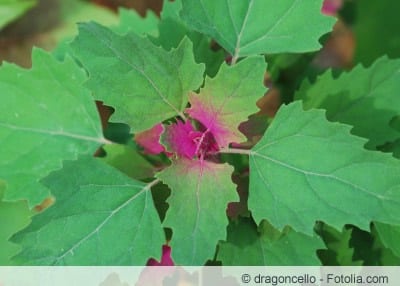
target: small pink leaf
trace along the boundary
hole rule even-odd
[[[171,257],[171,247],[167,245],[162,245],[162,256],[160,262],[153,258],[149,259],[144,269],[141,273],[139,279],[135,285],[140,286],[145,286],[149,285],[156,286],[160,286],[164,285],[163,282],[165,278],[173,276],[176,271],[175,267],[169,267],[175,265]],[[153,266],[166,266],[164,267],[151,267]]]
[[[263,84],[266,65],[263,57],[249,57],[232,66],[222,65],[218,74],[212,79],[208,78],[206,79],[204,88],[201,89],[199,94],[191,93],[189,99],[191,107],[185,111],[193,119],[195,119],[203,125],[205,129],[204,133],[210,133],[216,143],[218,149],[226,147],[231,143],[240,143],[246,141],[246,137],[238,129],[240,123],[246,121],[249,115],[256,113],[258,109],[256,102],[265,92],[265,88]]]
[[[136,142],[144,148],[145,153],[149,154],[153,154],[156,155],[165,151],[164,147],[160,144],[159,140],[161,135],[164,130],[164,128],[162,124],[157,124],[150,129],[136,134],[134,138]]]
[[[214,137],[216,142],[219,147],[224,147],[228,146],[232,142],[238,142],[238,143],[242,141],[242,136],[237,128],[233,130],[229,128],[230,123],[223,118],[222,110],[217,107],[219,106],[214,106],[212,102],[209,97],[205,96],[201,96],[197,94],[193,93],[189,96],[189,100],[191,104],[191,108],[187,109],[187,113],[194,119],[198,120]]]
[[[149,259],[148,263],[147,261],[147,266],[174,266],[174,263],[171,257],[171,247],[167,245],[163,245],[162,248],[162,254],[161,261],[159,262],[153,258]]]
[[[178,157],[182,157],[190,159],[194,158],[196,156],[202,159],[208,155],[216,152],[218,148],[214,138],[209,130],[203,131],[195,130],[191,122],[187,121],[184,123],[178,120],[177,124],[173,124],[166,127],[166,130],[162,137],[162,142],[166,145],[169,152],[175,153]]]
[[[166,147],[168,151],[175,153],[179,157],[184,157],[189,159],[193,158],[196,153],[197,147],[194,138],[199,135],[194,129],[190,121],[186,121],[184,124],[182,121],[178,120],[176,124],[167,125],[162,140]]]
[[[321,10],[323,14],[333,16],[337,14],[338,10],[342,7],[343,1],[341,0],[324,0],[322,9]]]

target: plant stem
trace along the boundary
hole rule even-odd
[[[181,117],[183,121],[187,121],[187,119],[183,112],[179,112],[178,115],[179,116]]]
[[[252,152],[254,151],[245,149],[231,148],[224,148],[219,150],[219,153],[226,153],[237,154],[250,155],[254,153]]]
[[[144,189],[149,190],[154,186],[158,184],[160,181],[161,183],[161,180],[157,178],[157,179],[154,180],[146,185]]]
[[[103,138],[101,143],[105,145],[108,145],[113,144],[115,143],[105,138]]]
[[[236,54],[232,57],[230,65],[232,65],[236,64],[236,63],[238,59],[238,55]]]

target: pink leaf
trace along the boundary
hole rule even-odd
[[[266,68],[266,64],[263,57],[249,57],[231,66],[223,63],[218,73],[214,78],[206,78],[204,87],[201,89],[199,94],[193,93],[189,95],[190,108],[186,110],[188,115],[202,124],[205,129],[204,133],[210,133],[215,140],[218,149],[226,147],[231,143],[240,143],[245,142],[246,138],[238,129],[240,123],[246,121],[249,115],[256,113],[258,110],[256,103],[257,99],[265,93],[264,80],[264,76]]]
[[[140,145],[144,148],[145,153],[149,154],[153,154],[155,155],[161,153],[165,151],[164,147],[160,144],[159,140],[161,135],[164,130],[163,126],[161,123],[154,126],[150,129],[136,134],[134,140]]]
[[[195,130],[191,122],[187,121],[184,123],[178,120],[176,124],[172,124],[166,127],[166,130],[163,136],[163,142],[167,147],[168,151],[175,153],[178,157],[182,157],[186,158],[191,159],[198,155],[199,158],[203,158],[209,153],[217,151],[218,149],[215,143],[214,139],[209,131],[201,131]]]
[[[241,142],[243,136],[236,127],[236,130],[229,127],[230,123],[223,117],[223,113],[218,107],[213,105],[211,101],[209,96],[201,96],[197,94],[193,93],[189,96],[189,100],[191,104],[191,108],[187,109],[187,113],[194,119],[198,120],[206,129],[206,132],[210,132],[214,138],[219,148],[227,147],[231,142]]]
[[[176,124],[172,124],[167,126],[165,132],[163,136],[163,141],[167,147],[168,151],[175,153],[180,157],[185,157],[190,159],[193,158],[196,153],[197,146],[194,140],[193,140],[196,136],[196,132],[193,127],[190,121],[187,121],[184,123],[178,120]]]
[[[149,285],[158,286],[162,286],[165,278],[170,277],[176,272],[175,267],[168,267],[170,266],[174,266],[174,263],[171,257],[171,248],[167,245],[162,245],[162,256],[160,262],[153,258],[149,259],[146,265],[148,266],[141,273],[138,282],[134,285],[141,286],[145,286]],[[158,267],[159,266],[167,266],[165,267]],[[156,267],[151,267],[155,265]]]
[[[171,257],[171,247],[167,245],[163,245],[162,248],[162,254],[161,261],[159,262],[153,258],[149,259],[148,263],[147,261],[147,266],[174,266],[174,263]]]
[[[323,14],[332,16],[336,15],[338,11],[342,6],[343,3],[342,0],[324,0],[322,10],[321,10]]]

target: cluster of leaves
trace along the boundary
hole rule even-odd
[[[149,257],[160,257],[161,246],[167,241],[171,248],[164,246],[176,264],[201,265],[206,262],[239,265],[398,264],[400,251],[396,241],[400,234],[400,102],[397,83],[400,61],[382,56],[369,67],[359,66],[336,77],[328,70],[312,81],[302,75],[295,79],[302,82],[289,104],[281,106],[273,119],[260,112],[256,103],[272,96],[264,84],[266,70],[282,71],[278,64],[295,62],[293,54],[309,54],[322,48],[319,39],[332,29],[337,18],[321,14],[322,1],[270,0],[233,1],[195,0],[165,1],[160,19],[150,12],[144,20],[132,12],[122,11],[120,26],[108,28],[93,22],[79,24],[79,33],[72,42],[51,54],[37,49],[33,51],[33,66],[27,70],[5,63],[0,70],[0,149],[0,214],[7,227],[0,228],[0,263],[23,265],[145,265]],[[367,256],[361,249],[368,247],[380,254]],[[173,263],[168,256],[161,260]],[[365,246],[358,241],[370,241]]]

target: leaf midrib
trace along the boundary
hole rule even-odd
[[[150,183],[144,186],[143,186],[141,190],[110,212],[110,214],[92,231],[76,243],[62,254],[56,258],[53,264],[53,265],[57,265],[59,261],[66,257],[69,254],[73,254],[74,250],[81,246],[83,243],[89,239],[98,232],[99,232],[104,225],[106,225],[109,220],[116,214],[131,203],[134,200],[151,188],[152,184],[154,183]],[[126,187],[131,188],[135,186],[130,185],[122,185],[119,187]]]
[[[95,37],[109,49],[115,57],[116,56],[122,62],[126,64],[134,70],[141,74],[150,84],[153,89],[158,95],[171,109],[178,114],[181,114],[180,110],[173,105],[167,98],[159,89],[154,81],[141,69],[132,64],[121,55],[118,52],[111,44],[103,40],[103,38],[95,31],[84,26],[87,30],[89,32]]]

